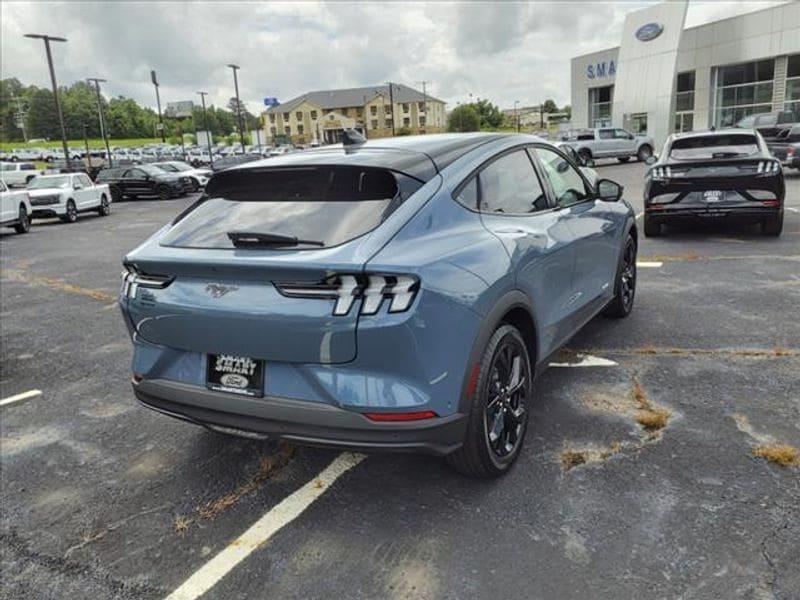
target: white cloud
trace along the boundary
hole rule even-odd
[[[46,87],[49,83],[42,42],[22,38],[23,33],[38,32],[67,37],[70,42],[53,46],[58,81],[63,84],[94,76],[106,78],[105,95],[128,95],[149,106],[156,103],[148,72],[153,68],[160,74],[162,102],[197,98],[196,90],[207,90],[213,103],[224,105],[233,94],[232,73],[225,65],[231,61],[240,65],[240,94],[253,111],[259,110],[262,97],[275,95],[283,101],[309,90],[369,85],[391,80],[413,85],[422,80],[432,81],[428,92],[453,104],[472,95],[488,98],[506,108],[518,99],[524,106],[552,97],[559,105],[569,102],[569,58],[618,44],[625,13],[653,3],[649,0],[621,2],[473,3],[253,3],[124,2],[72,3],[2,2],[2,75]],[[776,2],[708,2],[690,3],[688,26],[768,6]]]

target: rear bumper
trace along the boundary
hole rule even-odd
[[[749,207],[676,207],[653,210],[646,207],[646,214],[649,220],[665,223],[670,222],[706,222],[717,221],[758,222],[778,216],[783,209],[779,207],[761,207],[757,206]]]
[[[452,452],[461,446],[466,428],[466,415],[458,413],[445,417],[400,423],[375,423],[358,412],[316,402],[301,401],[274,397],[248,398],[212,391],[200,386],[164,380],[145,380],[132,384],[137,399],[147,407],[170,416],[222,431],[244,435],[258,434],[308,445],[353,449],[364,451],[397,451],[427,453],[441,456]]]

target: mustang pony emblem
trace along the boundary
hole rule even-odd
[[[216,299],[222,297],[228,293],[240,289],[236,286],[229,286],[213,283],[211,283],[206,286],[205,291],[209,293],[211,297]]]

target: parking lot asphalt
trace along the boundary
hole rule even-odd
[[[2,487],[2,598],[163,598],[199,572],[209,588],[203,598],[347,599],[582,598],[792,599],[800,597],[800,468],[782,467],[753,455],[759,444],[800,443],[800,173],[787,173],[787,211],[783,237],[763,238],[756,228],[706,228],[672,232],[659,240],[640,237],[639,274],[635,312],[626,320],[595,319],[570,343],[564,361],[582,352],[610,360],[611,366],[552,368],[537,382],[531,426],[520,460],[506,477],[490,481],[463,479],[436,458],[406,455],[369,455],[328,486],[319,475],[340,453],[226,437],[155,414],[137,405],[129,386],[131,348],[115,302],[122,256],[184,208],[192,199],[116,203],[109,217],[83,216],[75,225],[37,221],[29,235],[3,234],[0,240],[1,399],[36,389],[42,393],[0,408]],[[254,544],[230,570],[213,575],[208,562],[242,543],[238,536],[310,483],[320,489],[317,499],[264,543]],[[642,164],[598,165],[599,176],[619,180],[638,213],[642,206]],[[658,412],[667,422],[661,430],[645,430],[636,420],[643,409]]]

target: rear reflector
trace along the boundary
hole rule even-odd
[[[647,210],[660,210],[664,208],[664,204],[651,204],[647,206],[644,208]]]
[[[419,412],[413,412],[391,413],[386,412],[376,413],[363,413],[369,420],[380,422],[397,422],[423,420],[437,417],[436,413],[432,411],[421,411]]]
[[[763,205],[769,207],[775,207],[779,206],[780,202],[777,200],[766,200],[761,202]]]

